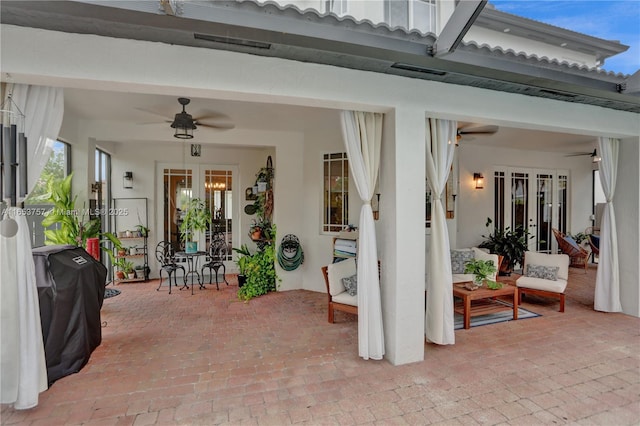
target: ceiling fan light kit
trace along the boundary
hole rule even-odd
[[[174,120],[170,126],[175,129],[174,137],[181,139],[193,139],[193,131],[196,127],[193,120],[192,115],[188,114],[185,109],[186,105],[190,104],[190,99],[186,98],[178,98],[178,102],[182,105],[182,112],[175,114]]]

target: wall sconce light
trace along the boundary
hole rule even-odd
[[[373,215],[373,219],[378,221],[379,217],[379,206],[380,194],[378,193],[376,194],[375,194],[371,204]]]
[[[133,187],[133,173],[130,171],[125,171],[123,177],[123,188],[126,189],[132,189]]]
[[[475,183],[475,189],[483,189],[484,187],[484,178],[482,174],[480,173],[474,173],[473,175],[473,179]]]

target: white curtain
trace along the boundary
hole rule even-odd
[[[12,95],[12,100],[25,116],[24,131],[27,141],[28,184],[26,189],[30,192],[35,186],[41,173],[51,154],[53,142],[57,139],[61,127],[64,111],[64,97],[62,88],[16,84],[8,88],[7,93]]]
[[[427,280],[427,299],[425,321],[425,335],[428,340],[437,344],[455,344],[451,262],[450,257],[450,249],[445,212],[442,201],[446,184],[453,160],[457,129],[457,121],[431,119],[427,120],[426,133],[426,169],[427,177],[432,193],[431,242],[427,265],[428,269]]]
[[[348,157],[349,164],[358,192],[363,204],[360,214],[359,231],[359,242],[357,264],[358,330],[359,356],[365,359],[382,359],[384,354],[384,341],[379,283],[376,237],[371,204],[379,169],[383,114],[351,111],[343,111],[341,115],[342,131]]]
[[[616,223],[613,202],[616,184],[619,143],[618,139],[600,137],[599,142],[599,152],[601,159],[599,166],[599,175],[606,201],[600,228],[599,260],[596,280],[594,304],[594,308],[599,311],[610,312],[618,312],[622,311],[620,299],[620,288],[617,235]]]
[[[28,227],[26,218],[21,209],[14,207],[9,207],[1,218],[5,222],[11,220],[17,226],[13,233],[0,232],[0,334],[2,338],[0,346],[0,402],[4,404],[13,404],[16,409],[28,409],[37,406],[40,392],[46,390],[48,383],[37,288]]]

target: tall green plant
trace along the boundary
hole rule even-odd
[[[519,225],[512,231],[509,226],[501,230],[494,227],[494,231],[486,236],[482,235],[485,240],[478,246],[481,248],[487,248],[491,252],[503,256],[503,265],[506,265],[504,269],[508,272],[512,271],[516,263],[522,264],[524,259],[524,255],[528,248],[527,240],[534,237],[529,235],[529,230]],[[489,228],[492,223],[491,219],[487,217],[486,227]]]
[[[54,205],[49,211],[45,213],[45,217],[42,222],[42,226],[45,228],[56,225],[57,229],[46,229],[44,233],[46,245],[65,245],[86,246],[86,238],[97,237],[100,231],[100,219],[92,219],[83,223],[84,212],[78,212],[76,208],[76,202],[77,196],[72,197],[71,192],[73,172],[65,178],[61,180],[54,177],[50,178],[47,183],[47,193],[40,198]]]
[[[206,231],[212,219],[210,210],[206,204],[205,201],[198,198],[192,198],[187,204],[186,212],[180,227],[181,237],[183,241],[195,241],[195,233]]]
[[[243,257],[246,263],[245,267],[246,283],[238,291],[238,297],[242,300],[247,301],[254,297],[266,294],[271,291],[275,291],[279,280],[275,268],[275,254],[273,245],[266,245],[263,250],[259,251],[252,255]]]

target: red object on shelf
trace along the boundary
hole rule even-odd
[[[94,258],[99,261],[100,259],[100,255],[99,238],[88,238],[87,240],[87,244],[86,251]]]

